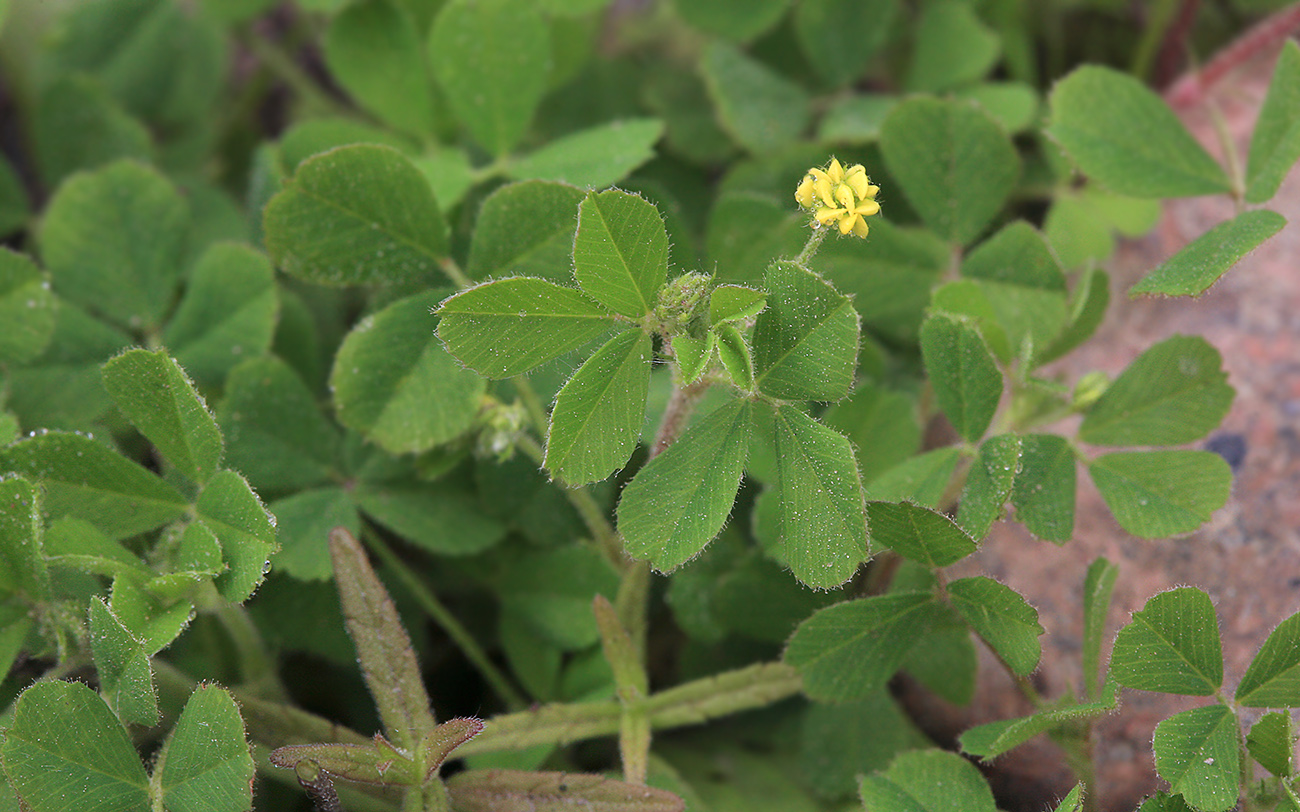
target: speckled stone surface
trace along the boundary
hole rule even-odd
[[[1090,561],[1102,554],[1120,566],[1104,651],[1106,657],[1115,633],[1155,593],[1180,585],[1194,585],[1208,592],[1216,604],[1225,655],[1225,683],[1230,692],[1264,639],[1277,623],[1300,609],[1300,171],[1293,170],[1269,207],[1282,213],[1290,224],[1197,300],[1127,299],[1127,288],[1190,240],[1235,213],[1227,198],[1202,198],[1169,202],[1159,226],[1147,237],[1126,243],[1110,266],[1112,308],[1096,339],[1050,369],[1072,383],[1088,370],[1101,369],[1114,376],[1150,345],[1177,333],[1202,335],[1219,349],[1238,395],[1223,425],[1200,446],[1222,453],[1234,469],[1233,497],[1204,528],[1185,538],[1155,541],[1136,539],[1119,528],[1082,470],[1074,541],[1062,547],[1034,540],[1018,525],[1001,523],[979,553],[958,567],[953,577],[980,572],[995,577],[1024,594],[1038,609],[1045,630],[1043,663],[1033,680],[1049,698],[1078,688],[1083,576]],[[1153,768],[1150,744],[1154,727],[1162,718],[1208,701],[1125,690],[1120,711],[1100,724],[1097,757],[1100,808],[1128,812],[1159,784]],[[1042,736],[1000,761],[992,779],[1006,810],[1042,810],[1073,786],[1058,749]],[[1225,77],[1209,90],[1209,99],[1220,111],[1242,157],[1271,73],[1277,50],[1268,50]],[[942,730],[1026,714],[1030,709],[989,657],[984,660],[978,697],[969,709],[948,708],[931,699],[922,709],[934,730]],[[1205,105],[1177,110],[1213,155],[1221,154]]]

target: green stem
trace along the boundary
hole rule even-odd
[[[466,276],[455,260],[449,257],[445,257],[439,260],[439,266],[443,273],[461,289],[472,287],[475,283]]]
[[[808,271],[808,264],[811,260],[829,231],[831,227],[813,223],[809,237],[800,253],[792,262]]]
[[[362,535],[364,542],[399,579],[423,609],[453,641],[499,696],[512,710],[526,707],[528,703],[514,688],[502,672],[491,662],[486,653],[460,622],[437,598],[434,594],[395,553],[372,528],[366,527]]]
[[[526,376],[521,375],[511,379],[517,395],[521,401],[537,435],[542,438],[547,434],[549,421],[546,411],[539,397]]]
[[[699,402],[713,382],[707,376],[684,386],[675,381],[671,396],[664,412],[649,453],[650,459],[656,457],[676,441],[685,429],[690,418]]]
[[[260,697],[275,701],[284,701],[289,694],[280,679],[276,667],[263,642],[261,634],[243,606],[227,604],[216,610],[214,614],[233,643],[239,659],[240,668],[246,687]]]

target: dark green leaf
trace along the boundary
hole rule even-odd
[[[1193,812],[1192,808],[1187,804],[1182,795],[1169,795],[1161,790],[1139,807],[1138,812]]]
[[[419,785],[421,777],[415,763],[395,750],[392,745],[380,737],[371,744],[350,744],[328,743],[284,746],[276,749],[269,755],[269,760],[274,766],[293,769],[305,761],[313,762],[319,770],[332,776],[363,783],[397,785]]]
[[[254,764],[245,735],[242,718],[234,700],[226,690],[214,685],[200,685],[189,698],[159,757],[160,784],[163,802],[169,812],[243,812],[251,807]]]
[[[142,122],[124,110],[96,78],[85,74],[73,74],[60,77],[43,89],[37,99],[31,122],[37,164],[47,188],[57,188],[61,182],[76,171],[93,170],[118,159],[131,159],[148,162],[154,153],[149,131]]]
[[[966,103],[919,97],[904,101],[894,108],[882,126],[881,145],[889,171],[898,181],[905,196],[928,226],[946,240],[967,245],[974,240],[1000,211],[1020,175],[1020,164],[1016,151],[999,125],[982,110]]]
[[[865,383],[847,398],[831,407],[821,418],[827,425],[847,435],[853,443],[862,479],[868,483],[885,471],[912,457],[921,447],[921,431],[914,402],[906,395]]]
[[[1231,469],[1221,456],[1212,452],[1191,450],[1169,450],[1145,452],[1123,452],[1101,455],[1089,464],[1090,475],[1119,524],[1130,533],[1143,538],[1159,538],[1189,533],[1208,521],[1213,512],[1225,504],[1230,494],[1232,478]]]
[[[315,490],[305,490],[270,504],[268,508],[276,518],[277,539],[282,549],[271,559],[276,572],[283,571],[299,580],[319,580],[332,578],[327,542],[329,531],[335,527],[342,526],[355,535],[361,532],[359,515],[350,494],[339,488],[324,488]]]
[[[1243,212],[1233,219],[1220,223],[1198,237],[1147,275],[1130,289],[1130,295],[1146,293],[1180,296],[1199,296],[1207,290],[1225,273],[1246,255],[1281,230],[1287,219],[1275,212],[1261,209]]]
[[[215,473],[223,451],[221,434],[215,421],[183,369],[163,351],[132,349],[110,360],[103,367],[104,385],[114,399],[118,408],[173,466],[194,482],[202,485]]]
[[[411,144],[408,140],[388,130],[347,118],[320,118],[301,122],[293,126],[282,135],[279,143],[278,158],[275,162],[277,173],[267,180],[274,186],[261,201],[263,206],[286,181],[285,173],[293,174],[303,162],[312,157],[341,147],[359,144],[387,145],[409,156]]]
[[[761,281],[763,270],[779,257],[797,254],[807,238],[808,219],[805,214],[793,212],[783,203],[770,196],[748,192],[723,192],[710,211],[706,234],[706,254],[715,265],[719,279],[753,282]]]
[[[124,728],[100,697],[82,683],[51,680],[36,683],[20,695],[0,753],[12,788],[32,812],[67,812],[70,808],[83,812],[150,812],[149,779]]]
[[[793,19],[795,32],[804,55],[817,73],[828,83],[838,87],[849,83],[861,75],[875,52],[886,42],[899,9],[898,0],[881,0],[865,3],[854,0],[804,0],[796,7]]]
[[[441,9],[434,23],[429,48],[432,68],[459,120],[479,144],[500,157],[519,143],[548,87],[551,53],[546,24],[533,4],[519,4],[505,0],[452,0]]]
[[[267,203],[264,215],[267,248],[275,264],[289,274],[314,282],[327,285],[429,283],[447,251],[446,226],[425,177],[398,150],[374,144],[340,147],[300,163],[290,183]]]
[[[1119,567],[1099,555],[1088,568],[1083,587],[1083,620],[1082,663],[1085,697],[1095,696],[1100,670],[1101,647],[1106,631],[1106,621],[1111,600],[1111,596],[1119,571]]]
[[[935,622],[926,635],[919,640],[904,660],[902,669],[928,690],[955,706],[969,706],[974,698],[979,660],[969,627],[953,609],[941,612],[944,619]],[[899,591],[909,591],[913,585],[901,585]],[[891,587],[897,582],[897,576]]]
[[[760,154],[769,152],[792,141],[800,135],[807,125],[810,117],[810,101],[803,88],[723,41],[713,41],[702,56],[701,68],[709,94],[717,110],[718,122],[735,142],[751,152]]]
[[[1246,740],[1249,754],[1270,772],[1279,777],[1287,778],[1293,775],[1294,771],[1292,762],[1296,738],[1290,715],[1282,712],[1272,712],[1264,715],[1251,728]]]
[[[734,400],[687,430],[679,439],[641,469],[624,490],[617,506],[618,528],[631,557],[648,560],[657,571],[668,572],[692,558],[719,534],[731,511],[743,471],[749,437],[750,409],[748,401]]]
[[[53,335],[56,321],[55,300],[50,290],[50,281],[29,258],[5,248],[0,248],[0,323],[6,326],[0,333],[0,363],[8,364],[28,362],[39,356],[49,343]]]
[[[1038,637],[1045,632],[1038,621],[1038,612],[1014,590],[991,579],[979,576],[955,580],[947,588],[954,607],[1012,670],[1023,677],[1029,674],[1037,667],[1041,651]]]
[[[269,567],[268,559],[277,548],[272,519],[245,479],[237,473],[228,470],[220,472],[209,481],[195,504],[196,513],[214,533],[221,544],[223,559],[228,568],[215,582],[222,597],[233,603],[241,603],[249,598],[262,581]]]
[[[1106,694],[1100,701],[1077,704],[1069,704],[1040,711],[1030,716],[978,725],[967,730],[959,739],[963,751],[988,761],[1011,750],[1045,732],[1077,726],[1078,722],[1091,720],[1115,711],[1118,705],[1113,683],[1107,683]]]
[[[1109,277],[1104,270],[1093,269],[1081,276],[1075,288],[1065,326],[1044,348],[1034,353],[1035,364],[1044,364],[1063,357],[1091,337],[1100,325],[1109,305]]]
[[[1157,724],[1153,740],[1153,747],[1157,772],[1194,808],[1207,812],[1223,812],[1236,806],[1240,790],[1239,756],[1237,718],[1227,706],[1216,704],[1176,714]]]
[[[1199,440],[1219,424],[1232,402],[1234,391],[1227,381],[1219,352],[1201,337],[1176,335],[1150,348],[1130,364],[1086,414],[1079,431],[1079,438],[1089,443],[1104,445],[1176,445]]]
[[[510,175],[517,178],[556,181],[592,189],[605,188],[622,180],[634,170],[654,156],[654,144],[663,134],[663,123],[656,119],[627,119],[597,126],[561,137],[513,162],[509,169]]]
[[[790,0],[677,0],[674,4],[677,12],[688,24],[702,31],[734,41],[749,40],[776,24],[790,5]]]
[[[767,306],[757,317],[754,334],[754,356],[759,390],[773,397],[792,400],[836,401],[848,394],[856,367],[859,329],[859,320],[850,300],[817,275],[790,262],[777,262],[770,266],[765,275]]]
[[[70,516],[86,520],[114,539],[121,539],[154,529],[181,516],[189,506],[182,495],[151,472],[111,450],[105,445],[85,435],[60,432],[50,432],[25,439],[0,451],[0,470],[7,470],[38,480],[45,488],[44,511],[51,517]]]
[[[875,812],[948,812],[955,809],[964,812],[995,812],[996,808],[992,793],[977,768],[957,754],[935,749],[928,749],[902,753],[894,759],[886,771],[863,777],[861,781],[860,792],[864,807]]]
[[[0,158],[0,237],[7,236],[17,231],[25,225],[30,215],[30,206],[26,191],[12,165],[7,158]]]
[[[246,246],[232,243],[216,243],[204,252],[190,272],[184,296],[163,332],[163,340],[182,367],[202,385],[215,386],[222,384],[230,371],[241,359],[262,356],[270,347],[279,309],[279,300],[270,263],[263,254]]]
[[[948,566],[975,552],[976,542],[950,519],[942,514],[916,504],[873,501],[867,503],[868,522],[873,540],[889,547],[902,556],[933,568]]]
[[[368,0],[349,6],[332,21],[324,40],[324,55],[331,74],[361,106],[397,129],[418,136],[427,135],[434,130],[433,90],[426,70],[420,35],[414,22],[401,6],[382,0]]]
[[[1273,630],[1252,661],[1237,688],[1235,699],[1245,707],[1291,707],[1300,706],[1300,614],[1287,618]]]
[[[153,655],[176,639],[195,616],[191,602],[183,600],[173,602],[157,598],[141,585],[134,575],[117,576],[113,582],[109,606],[120,622],[141,644],[147,654]]]
[[[936,313],[926,320],[921,329],[921,348],[926,367],[930,375],[938,403],[960,435],[970,441],[977,441],[987,429],[1000,401],[1003,387],[1002,374],[978,330],[967,320]]]
[[[414,753],[417,743],[437,726],[410,641],[389,595],[369,564],[365,549],[347,530],[337,529],[330,534],[330,551],[347,627],[356,648],[360,665],[388,737],[397,746]]]
[[[859,144],[878,141],[884,120],[899,100],[896,96],[877,94],[843,96],[831,103],[820,121],[817,134],[819,140],[835,143]],[[801,4],[801,9],[808,4]]]
[[[1111,675],[1121,685],[1132,689],[1201,696],[1211,696],[1222,684],[1223,666],[1217,621],[1210,598],[1200,589],[1182,587],[1153,596],[1117,636],[1111,658]]]
[[[1050,97],[1052,123],[1047,131],[1076,161],[1084,173],[1118,193],[1141,197],[1179,197],[1230,192],[1232,186],[1223,168],[1206,153],[1160,97],[1136,79],[1107,67],[1091,65],[1078,68],[1055,86]]]
[[[503,607],[513,612],[534,631],[567,650],[583,649],[596,643],[600,637],[591,607],[593,597],[599,593],[612,600],[618,592],[618,576],[611,566],[591,547],[567,546],[550,550],[514,554],[505,565],[498,584]]]
[[[1294,40],[1287,40],[1278,56],[1271,83],[1253,130],[1248,156],[1246,174],[1247,188],[1245,198],[1248,203],[1262,203],[1275,195],[1285,177],[1300,156],[1300,48]]]
[[[1055,808],[1054,812],[1082,812],[1085,787],[1084,783],[1078,783],[1061,801]]]
[[[0,593],[21,592],[32,604],[48,598],[50,589],[49,578],[42,550],[42,507],[39,490],[31,482],[18,475],[0,479],[0,565]],[[9,467],[6,460],[0,456],[0,471]]]
[[[1039,347],[1046,346],[1065,327],[1067,314],[1065,276],[1040,233],[1023,221],[1015,221],[1002,229],[974,249],[962,263],[962,276],[978,281],[979,289],[1005,335],[1012,355],[1021,357],[1028,349],[1030,361]]]
[[[604,479],[627,462],[636,447],[644,419],[653,350],[650,336],[635,328],[618,334],[586,361],[558,393],[552,414],[545,455],[545,468],[571,487]]]
[[[131,161],[120,161],[95,172],[77,175],[61,186],[44,213],[40,242],[44,261],[58,294],[133,330],[157,327],[172,304],[181,268],[181,258],[189,222],[187,204],[168,180],[154,170]]]
[[[612,310],[633,319],[641,319],[654,308],[667,271],[668,240],[661,216],[655,206],[639,196],[615,189],[599,193],[591,192],[581,203],[573,252],[576,281],[586,293]]]
[[[859,702],[835,704],[814,703],[808,709],[802,724],[799,766],[804,778],[826,797],[848,796],[857,788],[857,776],[884,769],[900,752],[925,746],[929,742],[886,690],[880,691]]]
[[[1001,55],[998,34],[982,23],[972,7],[962,2],[937,2],[926,6],[915,28],[915,40],[907,83],[907,89],[917,92],[937,92],[972,83],[985,77]]]
[[[159,712],[148,653],[114,615],[99,596],[90,599],[89,624],[91,648],[102,693],[122,722],[152,726],[158,724]]]
[[[361,486],[353,495],[363,511],[413,544],[440,555],[473,555],[494,546],[505,536],[507,529],[503,523],[482,514],[469,494],[457,489],[436,484],[412,485],[375,483]]]
[[[466,271],[470,279],[479,280],[523,275],[540,276],[559,284],[572,280],[572,250],[579,206],[586,196],[579,190],[566,184],[540,181],[523,181],[501,187],[484,200],[476,221]]]
[[[860,700],[881,689],[899,668],[908,652],[924,634],[937,614],[933,596],[927,593],[901,593],[849,601],[820,610],[799,626],[786,649],[783,659],[801,672],[805,692],[811,698],[822,701],[837,702]]]
[[[453,355],[468,367],[490,378],[505,378],[526,372],[557,356],[585,345],[608,332],[613,323],[612,315],[583,293],[539,279],[515,278],[491,282],[471,288],[445,301],[439,308],[438,334]]]
[[[994,522],[1002,518],[1004,506],[1011,496],[1017,472],[1020,466],[1021,438],[1015,435],[999,435],[987,439],[980,447],[979,454],[970,467],[958,508],[957,523],[976,539],[984,539]]]
[[[1021,438],[1021,467],[1017,473],[1012,493],[1012,502],[1016,510],[1016,519],[1039,538],[1056,542],[1065,542],[1073,535],[1077,472],[1073,451],[1065,438],[1055,435],[1033,434]]]

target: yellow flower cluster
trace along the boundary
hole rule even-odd
[[[865,218],[877,214],[881,206],[874,200],[880,188],[872,184],[863,166],[857,163],[846,169],[833,157],[827,169],[811,168],[800,183],[795,194],[796,201],[805,209],[812,210],[816,221],[823,226],[836,222],[842,235],[852,233],[860,237],[867,237],[869,229]]]

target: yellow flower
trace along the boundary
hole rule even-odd
[[[821,226],[837,222],[841,235],[852,233],[860,237],[866,237],[869,229],[865,218],[877,214],[881,208],[875,200],[880,188],[872,185],[864,167],[858,163],[846,169],[833,157],[825,169],[811,168],[798,186],[794,197],[801,207],[813,211],[814,218]]]

